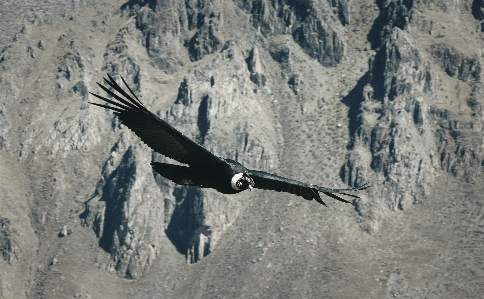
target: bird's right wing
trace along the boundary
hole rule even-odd
[[[255,188],[278,191],[279,192],[286,192],[300,196],[308,200],[314,199],[319,203],[326,206],[326,205],[318,194],[318,191],[326,195],[335,199],[347,203],[351,203],[335,194],[340,194],[356,198],[360,198],[357,196],[346,192],[362,190],[370,187],[368,183],[355,188],[341,189],[333,189],[319,186],[298,181],[261,171],[249,170],[249,176],[253,179]]]
[[[100,99],[115,106],[104,105],[96,103],[90,103],[95,105],[113,110],[116,115],[120,118],[121,122],[135,133],[145,143],[151,148],[157,152],[163,155],[189,165],[215,165],[223,161],[202,146],[191,140],[151,112],[143,105],[126,83],[123,78],[121,78],[133,97],[132,97],[116,83],[114,79],[108,74],[109,80],[104,78],[105,82],[121,95],[118,95],[101,84],[97,83],[103,90],[114,98],[109,99],[99,95],[92,93],[91,94]]]

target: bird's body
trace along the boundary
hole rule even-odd
[[[91,94],[115,106],[90,103],[98,106],[110,109],[120,118],[121,122],[139,136],[143,142],[157,152],[189,166],[178,165],[156,162],[151,163],[154,170],[162,176],[180,185],[186,185],[199,186],[203,188],[211,188],[225,194],[233,194],[241,192],[247,189],[257,188],[291,193],[302,197],[308,200],[314,199],[321,204],[325,205],[318,193],[319,192],[343,202],[350,203],[336,194],[341,194],[357,198],[357,196],[345,192],[361,190],[369,187],[368,183],[355,188],[343,189],[332,189],[298,181],[261,171],[248,169],[236,161],[218,157],[203,147],[188,138],[151,112],[142,104],[123,79],[124,83],[130,92],[133,98],[117,84],[112,77],[108,75],[109,80],[105,79],[106,83],[121,95],[119,95],[98,83],[101,88],[114,98],[110,99],[91,93]]]
[[[247,173],[247,169],[237,162],[229,159],[224,159],[225,163],[222,163],[214,167],[199,166],[195,165],[189,167],[185,166],[169,164],[157,162],[152,162],[151,164],[155,171],[164,177],[180,185],[188,185],[199,186],[203,188],[211,188],[225,194],[235,194],[243,191],[249,187],[244,189],[236,186],[234,186],[233,180],[235,176],[235,182],[242,178],[243,173]]]

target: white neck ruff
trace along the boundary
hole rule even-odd
[[[243,177],[243,173],[238,173],[234,175],[231,180],[231,184],[232,188],[239,191],[240,190],[241,190],[237,185],[236,183]]]

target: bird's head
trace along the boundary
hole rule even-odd
[[[231,180],[231,184],[232,188],[236,190],[241,191],[248,189],[252,190],[255,184],[251,177],[248,175],[244,173],[238,173],[233,176]]]

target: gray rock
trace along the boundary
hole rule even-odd
[[[49,153],[55,157],[66,157],[71,151],[76,150],[88,151],[101,141],[99,133],[103,130],[95,117],[87,111],[76,120],[70,120],[67,118],[62,118],[54,123],[54,126],[49,131],[39,145],[37,145],[33,152],[37,152],[42,148],[49,148]]]
[[[323,13],[319,14],[311,15],[306,22],[301,23],[301,25],[294,30],[292,34],[295,41],[303,48],[304,52],[311,57],[316,59],[324,66],[335,66],[340,62],[344,55],[346,46],[342,34],[338,31],[333,29],[323,17]]]
[[[286,45],[288,44],[282,44],[272,43],[271,47],[269,49],[272,58],[276,61],[282,64],[286,64],[290,63],[291,55],[291,49]]]
[[[21,29],[32,25],[49,24],[53,24],[64,18],[73,11],[77,9],[81,9],[93,3],[93,0],[68,1],[59,1],[47,0],[45,1],[29,3],[25,2],[13,4],[8,3],[2,4],[2,15],[4,16],[0,21],[0,25],[3,29],[0,35],[0,49],[7,45],[12,41],[16,34],[23,30],[25,33],[26,29]]]
[[[252,24],[256,28],[267,38],[283,34],[291,34],[296,42],[300,45],[306,54],[320,62],[324,66],[336,66],[341,60],[345,52],[345,44],[342,25],[349,21],[347,10],[348,6],[348,1],[338,1],[336,5],[339,7],[335,12],[327,1],[306,1],[281,3],[277,1],[258,0],[254,1],[241,1],[239,0],[235,2],[248,12],[252,14]],[[338,21],[338,18],[343,21]]]
[[[0,103],[6,106],[10,106],[14,103],[19,100],[19,96],[21,92],[23,87],[23,83],[18,81],[14,76],[2,76],[0,79],[0,87],[2,91],[0,95]]]
[[[431,52],[438,65],[451,77],[456,77],[460,80],[464,81],[475,80],[480,81],[482,69],[480,60],[476,55],[473,57],[468,57],[463,54],[458,52],[455,47],[443,44],[435,44],[431,46]]]
[[[83,59],[75,42],[73,40],[69,45],[70,51],[64,54],[63,59],[62,57],[61,63],[58,69],[57,79],[62,78],[62,77],[70,81],[74,78],[75,74],[79,73],[85,66],[84,59]]]
[[[11,128],[11,124],[7,116],[5,115],[4,110],[0,110],[0,148],[7,150],[8,150],[10,145],[10,141],[8,139],[7,134],[10,128]]]
[[[52,261],[49,266],[52,266],[57,264],[58,262],[58,258],[56,257],[55,256],[52,260]]]
[[[161,116],[169,123],[216,154],[226,158],[235,159],[249,167],[268,170],[275,166],[277,153],[276,144],[280,136],[273,126],[263,120],[272,118],[264,112],[258,99],[253,96],[250,74],[245,68],[239,68],[246,63],[241,54],[235,54],[230,59],[224,52],[240,53],[237,49],[227,48],[219,55],[214,64],[201,68],[192,75],[188,75],[181,84],[175,104]],[[167,236],[176,244],[179,251],[187,254],[187,261],[194,264],[212,251],[223,232],[235,221],[240,209],[239,204],[230,200],[227,196],[208,189],[201,189],[192,187],[176,186],[173,193],[175,198],[167,200],[165,215],[167,219]],[[218,69],[218,73],[232,75],[212,76],[213,68],[222,59],[224,67]],[[250,125],[249,120],[256,116],[261,126]],[[234,67],[237,71],[233,72]]]
[[[289,80],[288,82],[287,82],[289,86],[294,93],[296,95],[297,95],[299,90],[299,86],[300,84],[304,84],[304,82],[303,82],[298,74],[294,74]]]
[[[64,237],[68,235],[68,233],[67,226],[63,226],[63,227],[58,234],[59,237]]]
[[[432,95],[435,89],[434,76],[434,71],[414,46],[413,42],[405,32],[395,28],[371,61],[369,75],[369,83],[361,89],[360,120],[359,127],[355,131],[354,151],[348,155],[346,164],[342,169],[342,176],[347,183],[354,186],[365,182],[370,169],[374,170],[384,181],[381,198],[385,198],[385,204],[392,210],[407,208],[411,203],[416,203],[424,198],[432,180],[436,165],[434,158],[437,149],[432,132],[426,130],[428,106],[423,99],[424,94]],[[364,153],[363,147],[370,152]]]
[[[68,226],[63,226],[63,227],[58,234],[59,237],[65,237],[73,233],[73,230],[72,229],[67,227]]]
[[[130,278],[138,278],[148,270],[159,251],[160,241],[164,238],[163,201],[163,196],[155,181],[150,164],[151,158],[151,151],[146,145],[138,144],[129,147],[120,160],[119,165],[110,172],[108,167],[114,163],[116,154],[112,155],[105,166],[102,180],[98,187],[103,193],[97,192],[94,197],[86,203],[86,208],[81,217],[85,226],[92,227],[99,238],[99,243],[102,248],[111,254],[111,258],[104,267],[109,270],[116,271],[119,276]]]
[[[154,9],[145,9],[149,7],[143,7],[143,2],[137,3],[135,1],[126,4],[135,4],[134,9],[136,17],[136,28],[140,30],[143,36],[141,43],[147,50],[153,66],[168,73],[174,73],[179,67],[183,65],[186,55],[186,51],[184,48],[184,41],[183,32],[188,30],[187,10],[184,2],[180,1],[155,1]]]
[[[331,1],[331,5],[332,5],[334,9],[336,9],[338,17],[342,25],[346,25],[351,23],[351,19],[352,5],[353,5],[352,0],[339,0],[335,1]]]
[[[440,165],[442,169],[449,172],[455,176],[469,182],[475,182],[476,175],[483,172],[482,166],[484,163],[484,153],[480,150],[481,144],[483,123],[482,104],[471,98],[469,101],[474,112],[472,117],[461,120],[451,119],[449,111],[440,111],[437,109],[432,109],[429,114],[438,119],[439,127],[436,131],[436,141],[438,145],[438,151],[440,158]],[[478,98],[482,98],[481,94]]]
[[[247,59],[248,68],[250,73],[250,78],[252,82],[253,82],[260,87],[261,87],[265,86],[266,82],[266,78],[264,74],[263,74],[261,61],[258,48],[254,47],[251,51],[250,55]]]
[[[406,29],[409,23],[410,11],[413,7],[413,0],[398,0],[396,1],[390,1],[385,3],[386,5],[380,8],[380,12],[378,17],[374,25],[370,31],[369,36],[370,41],[375,49],[376,48],[380,47],[385,40],[388,36],[393,28]]]
[[[194,36],[190,40],[188,44],[188,49],[191,62],[192,61],[196,61],[201,59],[205,56],[213,53],[221,49],[223,44],[223,40],[222,33],[220,29],[221,25],[223,22],[222,18],[219,13],[218,16],[213,18],[207,19],[203,22],[203,24]]]
[[[19,260],[22,254],[22,249],[20,245],[19,239],[20,237],[16,229],[12,226],[11,221],[7,218],[0,218],[0,252],[3,256],[4,260],[10,264],[12,264]]]
[[[41,17],[26,26],[0,54],[0,136],[5,139],[0,155],[0,178],[11,193],[7,198],[0,195],[0,219],[9,219],[0,234],[4,271],[0,271],[0,297],[77,297],[94,298],[214,296],[243,297],[382,297],[435,297],[478,298],[482,291],[482,214],[481,186],[483,166],[483,99],[480,50],[481,0],[366,1],[322,0],[153,1],[135,0],[116,5],[99,2],[64,18]],[[236,159],[251,168],[267,170],[296,179],[343,188],[335,174],[339,168],[346,183],[354,185],[369,181],[373,187],[357,194],[364,198],[353,201],[355,209],[332,200],[327,209],[288,194],[260,190],[227,196],[205,189],[177,186],[153,173],[148,163],[152,160],[168,161],[147,149],[112,113],[85,103],[94,99],[85,92],[104,93],[94,84],[106,72],[117,78],[122,75],[147,107],[191,138],[221,156]],[[3,21],[12,23],[12,16],[42,6],[42,15],[52,9],[40,3],[29,1],[0,1],[9,12]],[[65,222],[77,232],[60,240],[57,232]],[[78,230],[74,226],[84,202],[81,224],[91,227]],[[74,6],[89,0],[58,2]],[[142,278],[128,283],[118,278]],[[56,257],[60,262],[48,267]]]
[[[45,45],[43,41],[44,40],[40,40],[38,43],[38,48],[42,50],[45,50]]]
[[[84,291],[83,293],[79,292],[77,292],[74,294],[74,298],[77,299],[90,299],[92,298],[90,294],[89,295],[88,291]]]
[[[87,100],[88,94],[88,90],[86,85],[83,81],[79,81],[72,87],[72,91],[75,93],[79,93],[83,100]]]

